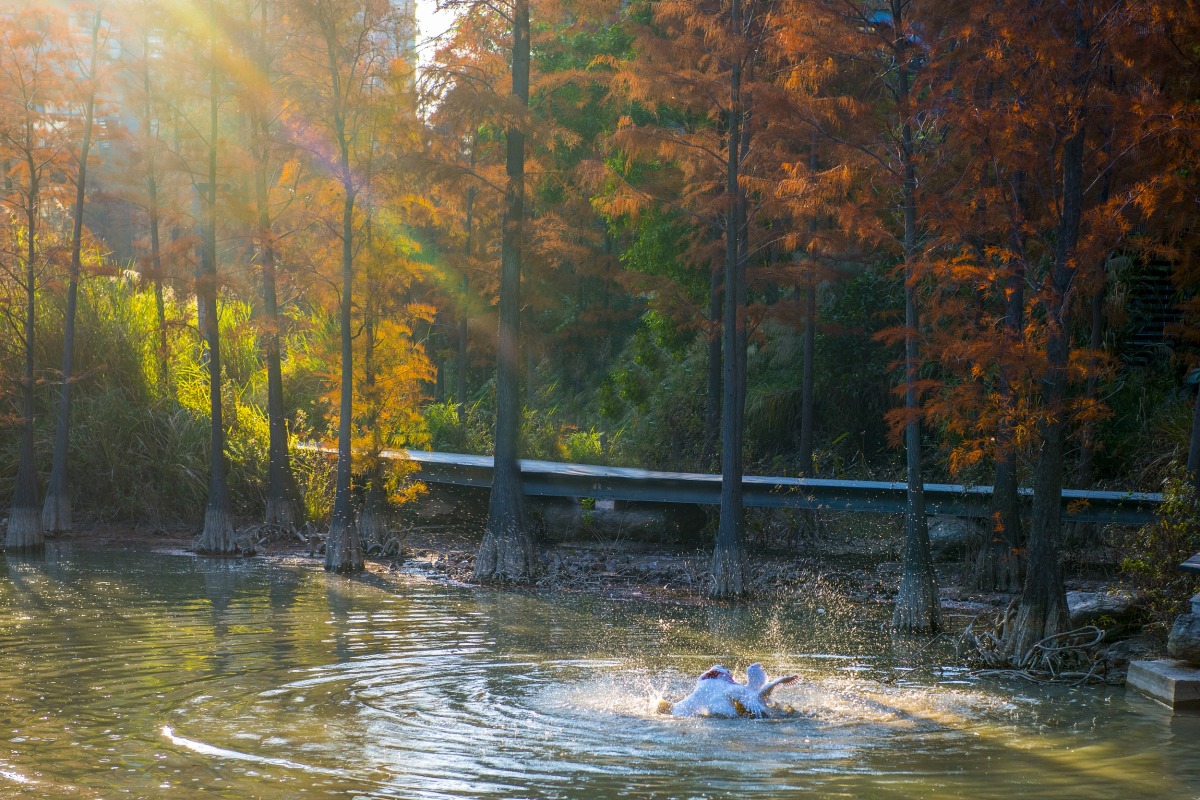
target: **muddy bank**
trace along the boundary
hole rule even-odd
[[[857,515],[852,520],[825,518],[818,527],[790,532],[787,536],[752,519],[747,570],[752,603],[800,601],[873,608],[872,616],[887,617],[900,579],[899,536],[887,519]],[[542,536],[538,546],[541,569],[531,591],[557,593],[587,593],[612,599],[680,605],[708,604],[710,551],[677,541],[641,541],[628,537],[572,537],[556,542]],[[470,584],[480,534],[470,526],[452,526],[424,520],[395,534],[400,553],[368,557],[369,569],[379,576],[411,574],[434,580]],[[1013,594],[977,592],[969,588],[965,557],[957,557],[938,563],[937,570],[947,636],[955,639],[970,623],[999,615],[1013,599]],[[94,525],[62,539],[86,540],[120,548],[190,549],[197,531],[184,528],[166,529],[132,525]],[[1111,682],[1118,682],[1130,660],[1160,655],[1165,643],[1143,633],[1135,621],[1096,620],[1108,633],[1098,655]],[[319,534],[307,543],[295,534],[247,524],[240,530],[254,539],[260,556],[292,558],[320,563]],[[1101,567],[1069,578],[1066,588],[1085,603],[1119,586]]]

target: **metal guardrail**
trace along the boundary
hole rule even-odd
[[[584,497],[645,502],[719,505],[720,475],[669,472],[528,460],[520,461],[524,490],[529,496]],[[782,507],[857,512],[900,513],[906,509],[906,483],[755,476],[743,477],[743,502],[752,507]],[[1074,522],[1142,524],[1152,520],[1162,495],[1154,493],[1066,490],[1062,492],[1063,520]],[[419,464],[418,478],[430,482],[484,488],[492,486],[492,457],[410,450],[383,452],[384,458],[407,458]],[[984,518],[989,516],[992,487],[947,484],[925,484],[926,509],[929,514]],[[1032,497],[1032,489],[1019,490],[1024,499]]]

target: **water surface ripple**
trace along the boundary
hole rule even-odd
[[[853,608],[663,608],[576,597],[556,598],[443,586],[412,577],[396,584],[327,575],[313,562],[203,560],[186,554],[104,550],[69,543],[52,545],[44,558],[4,557],[0,575],[0,798],[221,797],[463,798],[775,797],[793,795],[864,798],[1192,798],[1200,796],[1200,716],[1177,714],[1120,690],[1056,690],[971,682],[927,654],[913,660],[922,643],[891,642],[876,620]],[[801,683],[778,693],[796,712],[776,720],[676,720],[653,713],[658,697],[682,697],[697,672],[718,661],[740,670],[753,660],[803,675]]]

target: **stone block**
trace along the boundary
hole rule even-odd
[[[1125,685],[1176,709],[1187,708],[1191,709],[1200,708],[1200,670],[1185,662],[1174,660],[1156,660],[1152,661],[1134,661],[1130,663]]]

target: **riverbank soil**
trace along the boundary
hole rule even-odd
[[[790,599],[891,608],[900,575],[901,520],[885,515],[837,514],[778,516],[779,512],[765,512],[752,516],[749,528],[749,587],[753,602],[786,602]],[[683,541],[646,541],[626,536],[598,535],[547,536],[542,530],[539,552],[541,571],[532,590],[555,593],[589,593],[611,599],[679,605],[707,604],[710,552],[702,543],[705,537],[701,531]],[[480,533],[477,525],[437,523],[398,526],[395,532],[401,553],[368,557],[368,569],[379,575],[412,574],[439,581],[470,584]],[[969,585],[971,555],[966,549],[937,563],[937,576],[948,636],[956,637],[974,621],[979,625],[1001,613],[1014,598],[1011,594],[974,591]],[[109,524],[88,526],[64,538],[122,547],[189,550],[196,532],[182,527],[168,529]],[[1100,654],[1110,682],[1120,682],[1130,660],[1158,656],[1165,646],[1154,633],[1104,619],[1107,637]],[[1111,548],[1091,547],[1068,553],[1068,591],[1101,592],[1119,588],[1115,553]],[[245,524],[241,535],[255,537],[260,556],[320,559],[319,533],[308,542],[299,534]]]

